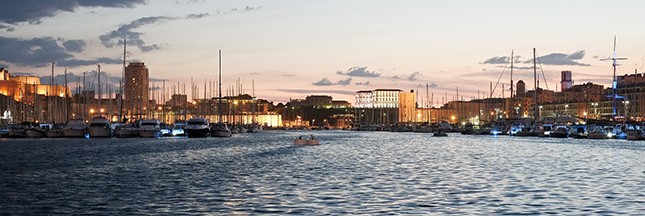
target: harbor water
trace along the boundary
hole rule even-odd
[[[645,214],[645,141],[540,138],[536,137],[478,136],[451,134],[447,137],[434,137],[430,134],[410,133],[331,131],[264,131],[256,134],[238,134],[231,138],[85,139],[1,139],[0,147],[0,214],[104,214],[117,215],[183,213],[192,214],[294,214],[298,215],[411,213],[418,214]],[[315,134],[320,140],[320,146],[295,147],[292,140],[300,134]]]

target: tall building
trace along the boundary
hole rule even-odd
[[[524,81],[520,80],[519,80],[516,85],[516,97],[520,98],[524,97],[526,90]]]
[[[561,74],[561,90],[562,92],[572,87],[573,85],[572,76],[572,72],[570,71],[562,71]]]
[[[126,110],[130,110],[130,115],[140,115],[145,113],[144,108],[148,107],[149,70],[143,62],[130,62],[125,71],[125,79],[124,94],[126,102],[125,105],[130,107],[126,107],[125,106]]]
[[[416,95],[412,89],[409,93],[405,92],[399,92],[398,97],[398,116],[399,122],[419,122],[420,120],[421,119],[417,119],[416,108]]]

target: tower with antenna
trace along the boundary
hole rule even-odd
[[[618,63],[619,60],[627,60],[627,58],[617,57],[616,50],[616,36],[614,36],[613,53],[612,58],[601,59],[601,61],[605,61],[610,60],[612,61],[613,74],[612,89],[612,95],[608,96],[612,98],[612,115],[611,120],[614,121],[617,113],[617,99],[624,99],[624,97],[617,94],[617,84],[616,69],[619,64]]]

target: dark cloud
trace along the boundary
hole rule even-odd
[[[480,63],[481,64],[505,64],[510,63],[510,60],[511,58],[507,56],[497,56],[485,60],[484,62]],[[523,58],[521,56],[517,55],[514,56],[515,61],[513,62],[521,62],[519,61]]]
[[[355,77],[377,77],[381,76],[381,73],[375,73],[377,72],[367,70],[367,67],[353,67],[344,72],[342,71],[337,71],[337,74],[341,75],[345,75]]]
[[[330,79],[324,78],[317,82],[314,82],[313,85],[318,86],[329,86],[336,85],[330,81],[328,80]]]
[[[86,43],[82,40],[69,40],[64,42],[63,42],[62,46],[63,45],[67,51],[72,52],[82,52],[85,48]]]
[[[0,23],[0,30],[5,29],[5,31],[10,32],[11,32],[15,31],[15,27],[14,26]]]
[[[538,60],[541,64],[548,65],[565,65],[586,66],[590,66],[590,64],[589,64],[580,63],[573,60],[578,60],[582,59],[585,55],[585,50],[581,50],[571,54],[557,53],[553,53],[539,57],[538,56]],[[534,59],[530,59],[524,62],[525,63],[532,63]]]
[[[48,17],[52,17],[62,11],[73,12],[78,8],[83,7],[99,7],[122,8],[132,8],[138,5],[145,3],[145,0],[110,0],[108,1],[96,0],[17,0],[4,0],[2,3],[2,13],[0,13],[0,22],[10,24],[15,24],[25,22],[36,24],[40,23],[42,18]]]
[[[568,59],[575,60],[579,60],[583,58],[585,56],[586,52],[585,50],[580,50],[578,51],[573,53],[567,56]]]
[[[338,82],[331,82],[328,78],[324,78],[317,82],[314,82],[313,85],[318,86],[327,86],[340,85],[345,86],[351,84],[352,78],[349,78],[337,81]]]
[[[0,37],[0,46],[4,50],[11,50],[11,52],[0,52],[0,61],[21,66],[42,67],[47,66],[53,61],[57,63],[57,65],[70,67],[90,65],[102,63],[105,64],[118,64],[120,61],[116,58],[101,58],[90,60],[85,60],[75,59],[64,46],[58,43],[62,40],[64,45],[67,41],[60,39],[58,40],[51,37],[43,37],[28,39],[10,38]],[[79,41],[71,42],[72,49],[77,47],[73,47]],[[71,46],[69,42],[67,46]]]
[[[340,80],[336,83],[338,84],[336,85],[340,85],[344,86],[349,85],[351,84],[352,78],[346,78],[348,79]]]
[[[369,86],[370,85],[370,81],[365,81],[367,82],[356,82],[355,85],[360,85]]]
[[[101,43],[105,46],[109,48],[123,45],[123,39],[126,38],[128,45],[133,45],[139,48],[141,51],[146,52],[154,50],[161,49],[161,45],[157,44],[147,44],[141,37],[144,33],[134,31],[138,28],[142,26],[151,24],[160,23],[171,20],[177,19],[177,17],[159,16],[153,17],[146,17],[140,18],[131,22],[127,24],[122,25],[117,29],[99,36]]]
[[[185,17],[187,19],[197,19],[206,17],[210,16],[209,13],[201,13],[197,14],[190,14]]]
[[[480,64],[505,64],[510,62],[510,57],[502,56],[503,57],[495,56],[497,57],[493,57],[486,60],[482,63]]]
[[[417,72],[414,72],[407,77],[407,80],[412,81],[414,81],[418,79],[418,77],[416,77],[420,74],[417,70]]]

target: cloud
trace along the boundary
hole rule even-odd
[[[420,74],[417,70],[417,72],[413,72],[412,74],[407,77],[407,80],[412,81],[414,81],[418,79],[418,77],[416,77]]]
[[[105,64],[118,64],[120,61],[116,58],[109,58],[105,57],[88,60],[75,59],[69,52],[65,45],[67,42],[67,47],[73,50],[77,50],[82,47],[80,40],[72,40],[66,41],[63,39],[57,39],[50,37],[43,37],[28,39],[11,38],[1,37],[0,35],[0,46],[5,50],[11,50],[11,52],[0,52],[0,61],[21,66],[41,67],[48,66],[52,61],[56,62],[58,66],[66,66],[70,67],[90,65],[102,63]],[[63,45],[59,44],[61,40]]]
[[[367,82],[356,82],[355,85],[360,85],[369,86],[370,85],[370,81],[365,81]]]
[[[274,89],[277,91],[285,92],[289,93],[308,94],[306,95],[315,94],[329,94],[329,93],[345,95],[354,95],[355,93],[354,91],[340,90],[318,90],[298,89]]]
[[[142,38],[143,33],[135,31],[138,28],[145,25],[148,25],[177,19],[177,17],[161,16],[155,16],[151,17],[145,17],[134,20],[127,24],[122,25],[117,29],[99,36],[101,43],[106,47],[110,48],[123,45],[123,39],[126,38],[129,45],[133,45],[137,47],[144,52],[161,49],[161,45],[157,44],[147,44]]]
[[[247,7],[240,9],[236,8],[232,8],[231,11],[235,12],[236,11],[248,11],[255,10],[263,8],[263,6],[253,7],[249,6],[245,6]]]
[[[573,60],[578,60],[582,59],[585,55],[586,54],[585,50],[580,50],[571,54],[557,53],[553,53],[539,57],[538,56],[538,60],[541,64],[548,65],[565,65],[586,66],[590,66],[590,64],[589,64],[580,63]],[[523,63],[532,63],[533,59],[529,59]]]
[[[33,24],[37,24],[40,23],[42,18],[48,17],[52,17],[63,11],[70,12],[74,12],[77,8],[84,7],[97,7],[120,8],[132,8],[138,5],[145,4],[145,0],[111,0],[107,1],[95,0],[51,0],[47,1],[39,0],[10,0],[2,2],[2,13],[0,13],[0,22],[10,24],[16,24],[26,22]]]
[[[346,72],[341,71],[337,71],[336,74],[343,75],[345,75],[353,77],[377,77],[381,76],[381,73],[375,73],[377,72],[367,70],[367,67],[352,67],[345,71]]]
[[[190,14],[185,17],[187,19],[197,19],[206,17],[210,16],[209,13],[201,13],[197,14]]]
[[[351,84],[352,78],[349,78],[337,81],[338,82],[331,82],[328,78],[324,78],[317,82],[314,82],[313,85],[318,86],[327,86],[340,85],[345,86]]]
[[[435,88],[439,87],[439,84],[435,83],[426,83],[428,86],[428,88]],[[423,84],[419,84],[418,83],[417,88],[424,88],[427,86]]]
[[[505,64],[510,62],[510,57],[503,56],[501,57],[497,56],[488,59],[481,63],[482,64]]]
[[[10,32],[11,32],[15,31],[15,27],[14,26],[0,23],[0,30],[5,29],[5,31]]]
[[[314,82],[313,85],[318,86],[329,86],[336,85],[330,81],[329,80],[328,78],[324,78],[317,82]]]
[[[63,42],[62,46],[63,45],[67,51],[72,52],[82,52],[85,48],[86,43],[82,40],[68,40],[64,42]]]
[[[497,56],[484,60],[484,62],[479,63],[481,64],[505,64],[510,63],[510,57],[506,56]],[[518,55],[514,55],[514,62],[519,62],[522,58],[522,57]]]

